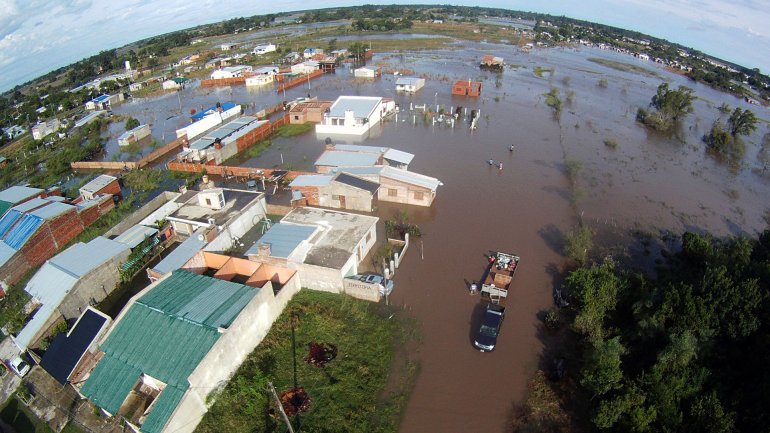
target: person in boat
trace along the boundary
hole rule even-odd
[[[489,165],[495,165],[495,161],[492,159],[490,159],[487,161]]]
[[[512,151],[514,150],[515,146],[514,144],[511,144],[509,148],[509,151],[513,152]]]

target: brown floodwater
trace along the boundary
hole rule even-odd
[[[422,333],[417,355],[421,368],[399,430],[403,432],[505,432],[514,407],[524,399],[527,381],[542,364],[543,336],[537,314],[553,305],[552,295],[564,265],[562,238],[582,217],[605,243],[628,239],[631,230],[656,234],[661,231],[706,230],[722,235],[753,234],[763,228],[770,183],[770,169],[763,169],[761,144],[767,131],[768,111],[670,73],[650,62],[641,62],[629,56],[593,49],[546,49],[524,54],[509,46],[457,42],[455,49],[409,53],[378,53],[372,62],[387,69],[407,70],[428,77],[426,86],[414,95],[396,95],[395,77],[391,74],[374,81],[355,80],[346,68],[280,95],[271,89],[255,90],[239,87],[212,89],[193,88],[155,100],[124,104],[114,110],[153,124],[153,136],[168,140],[174,129],[183,126],[188,110],[226,101],[242,103],[255,110],[308,94],[331,100],[342,94],[392,96],[402,111],[384,122],[362,144],[388,146],[416,154],[410,170],[439,178],[444,183],[432,208],[407,207],[411,221],[419,225],[425,236],[414,241],[395,277],[396,287],[390,300],[420,322]],[[490,249],[514,253],[523,257],[506,304],[507,311],[496,351],[481,354],[472,347],[472,336],[481,315],[480,298],[468,294],[465,282],[480,279]],[[724,103],[751,109],[763,120],[754,134],[745,138],[746,154],[737,164],[719,161],[705,152],[701,137],[720,114],[716,107]],[[655,134],[635,122],[636,108],[647,105],[662,80],[696,89],[695,108],[674,134]],[[308,171],[322,151],[324,138],[311,133],[297,137],[273,139],[273,145],[257,158],[243,156],[229,163],[260,167],[286,167]],[[478,130],[471,132],[465,120],[452,127],[427,124],[409,109],[412,103],[482,110]],[[458,79],[484,80],[481,99],[451,97],[451,83]],[[499,76],[478,70],[477,63],[482,53],[495,53],[514,66]],[[645,67],[657,76],[617,71],[587,60],[595,56]],[[552,88],[558,88],[565,107],[557,119],[542,96]],[[566,172],[567,161],[578,161],[582,167],[577,178],[578,194],[571,191]],[[377,213],[383,219],[391,218],[399,208],[381,203]],[[502,171],[486,163],[489,159],[504,163]],[[555,69],[537,76],[536,67]],[[607,146],[604,140],[615,140],[617,147]],[[613,253],[628,254],[622,247]]]

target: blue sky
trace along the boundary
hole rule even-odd
[[[0,92],[105,49],[115,48],[134,41],[159,34],[234,17],[306,9],[311,3],[294,0],[276,2],[224,0],[65,0],[0,0]],[[516,0],[509,1],[487,0],[483,6],[548,13],[587,20],[635,30],[695,48],[705,53],[752,68],[757,67],[764,73],[770,72],[770,5],[767,0]],[[347,0],[317,0],[312,3],[313,8],[320,8],[361,4]],[[447,1],[391,1],[387,4],[439,4]],[[453,4],[478,5],[465,1]]]

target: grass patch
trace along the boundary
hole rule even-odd
[[[553,74],[554,70],[554,68],[545,68],[540,66],[536,66],[533,71],[534,75],[540,78],[544,78]]]
[[[229,431],[284,431],[282,423],[269,415],[273,404],[266,391],[267,381],[273,382],[279,394],[293,386],[293,377],[291,325],[293,314],[295,318],[298,384],[306,390],[311,400],[309,410],[301,414],[302,430],[309,431],[340,431],[358,431],[375,432],[396,431],[408,390],[402,389],[385,393],[395,348],[404,344],[400,339],[407,334],[398,320],[387,320],[392,312],[380,305],[358,300],[345,296],[302,289],[288,305],[259,346],[248,357],[224,389],[215,394],[215,401],[196,430],[201,433]],[[337,356],[322,369],[303,362],[311,342],[334,344],[338,349]],[[412,363],[404,372],[407,378],[398,383],[410,383],[409,377],[417,372]]]
[[[600,58],[588,58],[587,60],[619,71],[635,73],[652,77],[660,78],[660,75],[657,73],[648,69],[635,65],[627,63],[621,62]]]
[[[279,126],[276,130],[274,135],[277,137],[292,137],[304,134],[314,130],[315,124],[311,122],[307,122],[302,124],[286,124]]]
[[[555,114],[558,116],[562,109],[563,104],[561,99],[559,96],[559,89],[555,88],[551,88],[551,90],[547,93],[543,95],[546,97],[546,103],[549,107],[553,109]]]

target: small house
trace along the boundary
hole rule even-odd
[[[459,80],[454,83],[452,90],[452,95],[463,96],[469,96],[476,97],[480,96],[481,91],[482,87],[482,83],[480,82],[468,80]]]
[[[301,102],[294,105],[289,112],[289,119],[291,124],[302,124],[308,122],[320,123],[323,119],[324,113],[329,110],[333,103],[332,101],[311,101],[307,102]]]
[[[291,73],[296,74],[309,74],[314,72],[319,69],[319,62],[310,60],[300,63],[291,66]]]
[[[229,51],[237,49],[239,45],[236,43],[225,43],[220,45],[220,50],[223,51]]]
[[[112,95],[101,95],[91,100],[86,103],[86,109],[91,110],[109,110],[113,105],[123,101],[124,97],[123,93],[117,93]]]
[[[146,137],[150,135],[150,128],[148,124],[144,124],[123,133],[118,139],[119,146],[128,146],[141,140]]]
[[[375,78],[381,76],[381,68],[363,67],[354,70],[354,76],[357,78]]]
[[[278,67],[269,66],[265,66],[252,71],[253,73],[252,75],[246,78],[245,83],[248,86],[259,86],[269,84],[275,81],[275,78],[279,71]]]
[[[396,84],[396,91],[406,92],[413,93],[421,89],[425,84],[425,78],[409,77],[402,77],[397,79]]]
[[[109,194],[117,196],[121,196],[121,189],[117,178],[113,176],[101,174],[80,188],[79,193],[83,200],[93,200],[104,194]]]
[[[270,52],[275,52],[277,49],[276,45],[272,44],[273,43],[269,43],[267,44],[262,45],[258,45],[251,51],[255,55],[262,55],[266,54]]]
[[[309,59],[318,54],[323,54],[325,50],[318,48],[306,48],[303,52],[303,57],[307,59]]]
[[[211,75],[211,79],[222,79],[229,78],[242,77],[249,73],[253,70],[252,66],[246,65],[236,65],[222,68],[215,71]]]
[[[480,68],[498,71],[502,71],[504,67],[504,60],[503,58],[488,54],[487,54],[482,57],[482,61],[480,63]]]
[[[63,125],[59,120],[54,118],[46,122],[39,123],[32,127],[32,135],[35,140],[41,140],[48,135],[61,129]]]
[[[386,102],[380,97],[358,96],[340,96],[324,115],[323,121],[316,126],[316,134],[323,134],[363,135],[385,115],[395,109],[395,103],[391,101]]]

